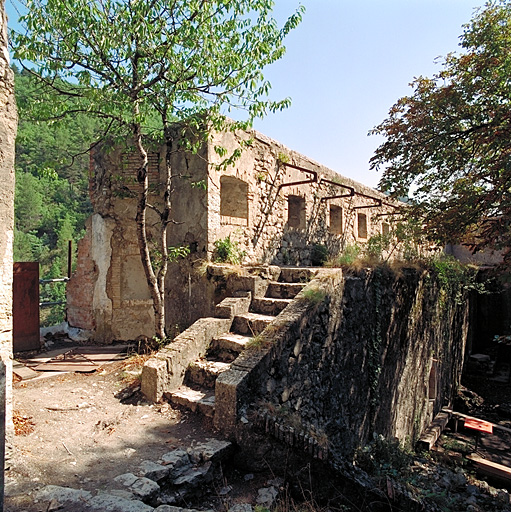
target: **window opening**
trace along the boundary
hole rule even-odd
[[[343,210],[341,207],[334,205],[330,205],[330,218],[329,229],[331,233],[336,234],[342,234],[343,226]]]
[[[300,196],[288,195],[288,226],[291,228],[304,229],[306,224],[305,198]]]
[[[222,216],[248,220],[248,184],[242,180],[231,176],[222,176],[220,180],[220,215]]]
[[[366,214],[358,213],[358,237],[361,238],[367,238],[367,227],[368,229],[367,222],[367,218]]]
[[[390,233],[390,224],[386,223],[387,222],[382,222],[382,235],[384,236],[388,236]]]

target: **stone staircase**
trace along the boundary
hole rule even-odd
[[[212,418],[215,413],[215,385],[217,377],[222,373],[229,369],[239,354],[249,346],[251,341],[273,322],[276,317],[289,305],[305,285],[314,275],[314,270],[305,268],[282,268],[278,281],[269,281],[264,297],[252,297],[251,292],[243,291],[237,291],[236,296],[226,298],[216,307],[216,316],[222,318],[232,317],[231,330],[214,337],[211,342],[205,356],[190,362],[185,372],[183,384],[164,396],[167,400]]]

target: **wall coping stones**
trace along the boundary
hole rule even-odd
[[[265,378],[268,373],[272,361],[278,357],[287,338],[295,327],[299,331],[301,323],[314,303],[307,299],[308,290],[318,290],[327,289],[327,282],[341,281],[343,274],[340,269],[318,269],[315,277],[297,294],[295,298],[259,336],[260,349],[247,349],[234,361],[230,369],[220,374],[216,381],[215,392],[216,397],[214,425],[227,435],[232,435],[242,411],[252,402],[257,395],[260,388],[260,380]]]
[[[218,318],[209,317],[198,319],[195,323],[175,338],[173,342],[165,347],[145,363],[143,368],[141,390],[148,399],[154,402],[161,401],[163,394],[177,388],[183,383],[186,370],[189,362],[203,356],[214,338],[230,329],[232,322],[231,318]]]

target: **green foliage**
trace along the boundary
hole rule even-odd
[[[328,249],[325,245],[321,244],[316,244],[312,246],[311,253],[311,264],[314,266],[323,266],[328,259],[329,254],[328,253]]]
[[[207,190],[207,181],[205,180],[200,180],[198,181],[191,181],[190,183],[191,187],[196,189],[203,190]]]
[[[241,264],[246,254],[244,251],[239,248],[239,243],[235,241],[231,240],[230,235],[223,239],[220,239],[214,242],[215,250],[215,255],[214,260],[218,262],[229,263],[235,265]]]
[[[359,257],[363,249],[356,243],[354,244],[348,245],[342,250],[341,254],[329,261],[329,266],[348,266],[354,264]]]
[[[421,77],[414,80],[412,94],[400,99],[391,107],[388,118],[371,132],[383,136],[387,139],[376,151],[371,161],[371,168],[383,170],[380,188],[399,198],[409,196],[411,200],[404,212],[410,219],[418,219],[429,239],[435,242],[445,243],[461,241],[468,242],[474,250],[486,247],[506,248],[507,258],[511,258],[511,203],[511,155],[509,148],[511,89],[511,1],[499,0],[486,3],[465,27],[460,40],[461,52],[446,55],[442,69],[431,78]]]
[[[279,152],[277,157],[277,161],[280,163],[288,163],[290,162],[290,158],[287,154],[280,152]]]
[[[442,291],[444,295],[453,299],[456,304],[462,304],[466,299],[466,293],[473,291],[480,293],[487,293],[486,288],[484,283],[477,282],[477,268],[472,266],[463,264],[451,256],[445,255],[430,259],[429,264],[438,278]],[[440,302],[445,303],[445,298]]]
[[[190,253],[190,247],[188,246],[169,246],[168,249],[168,260],[172,262],[176,261],[179,259],[187,257]]]
[[[277,101],[267,99],[272,85],[264,78],[263,69],[283,56],[285,36],[300,23],[304,9],[301,5],[280,27],[272,16],[273,0],[188,0],[139,2],[108,0],[99,3],[86,0],[27,0],[25,15],[19,19],[23,30],[9,32],[14,56],[22,63],[31,62],[37,77],[38,99],[29,104],[35,118],[47,120],[70,119],[74,123],[78,114],[90,115],[104,123],[114,142],[131,140],[144,165],[136,172],[139,185],[137,231],[142,256],[150,253],[144,214],[147,207],[146,196],[150,189],[147,167],[145,132],[171,149],[174,139],[171,124],[176,118],[180,120],[180,149],[197,153],[212,132],[250,127],[254,119],[285,109],[291,103],[288,98]],[[165,281],[166,260],[158,267],[149,258],[141,256],[153,299],[155,315],[155,331],[159,338],[164,338],[164,290],[160,288]],[[171,207],[169,183],[163,194],[165,199],[160,215],[158,248],[164,246]],[[246,141],[230,153],[219,147],[215,149],[222,161],[214,165],[220,169],[234,163]],[[227,118],[232,108],[243,112],[244,119],[231,122]],[[167,176],[172,175],[169,158],[166,169]],[[229,257],[241,259],[234,249]]]
[[[377,261],[384,261],[384,253],[389,251],[391,247],[392,237],[391,233],[385,235],[380,233],[380,234],[370,237],[365,248],[365,252],[368,257]]]
[[[311,304],[316,305],[324,301],[326,295],[325,291],[317,287],[306,287],[302,293],[303,300],[304,300]]]
[[[369,474],[378,476],[383,475],[400,476],[404,476],[408,474],[411,458],[411,454],[400,446],[399,441],[388,440],[381,435],[375,433],[371,442],[367,445],[357,450],[355,460],[357,465]]]

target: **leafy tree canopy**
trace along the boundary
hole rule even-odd
[[[171,2],[164,0],[141,1],[27,0],[27,14],[19,19],[26,28],[26,33],[11,32],[12,46],[16,58],[23,62],[31,62],[48,87],[33,107],[39,118],[54,119],[84,111],[113,123],[111,127],[154,124],[154,108],[165,118],[189,119],[198,113],[204,116],[205,112],[219,124],[223,119],[218,113],[228,113],[232,107],[246,110],[246,125],[254,118],[287,106],[290,100],[270,101],[266,97],[271,87],[261,71],[265,66],[281,58],[285,51],[283,40],[287,33],[299,23],[303,11],[302,7],[279,29],[271,15],[274,2],[270,0],[182,0]],[[61,98],[55,102],[55,92]]]
[[[19,19],[26,32],[10,32],[15,58],[34,64],[34,73],[46,87],[33,107],[39,118],[57,119],[82,113],[94,116],[104,122],[107,130],[132,141],[140,162],[136,177],[139,187],[135,220],[141,260],[153,301],[156,336],[165,338],[164,288],[168,262],[167,229],[171,222],[171,160],[169,154],[173,149],[173,137],[170,122],[176,117],[187,122],[182,131],[186,136],[185,148],[196,152],[212,127],[217,130],[250,126],[253,119],[287,107],[290,99],[275,101],[269,99],[270,83],[264,78],[263,68],[281,58],[285,52],[284,37],[300,23],[304,8],[300,7],[280,28],[272,15],[274,0],[37,0],[26,0],[27,14]],[[166,175],[162,206],[148,205],[147,199],[149,187],[147,148],[143,135],[152,127],[154,137],[166,144]],[[153,208],[161,220],[155,249],[159,256],[152,260],[146,222],[146,209]],[[231,124],[225,117],[233,108],[244,110],[243,120]],[[229,161],[239,154],[239,149],[227,156],[222,148],[216,150]],[[155,111],[159,117],[155,123]]]
[[[413,94],[398,100],[389,111],[389,117],[370,132],[386,136],[386,141],[378,147],[371,161],[371,168],[384,171],[379,187],[397,197],[411,196],[409,215],[423,220],[430,238],[441,243],[462,241],[471,245],[474,251],[486,247],[511,248],[511,2],[507,0],[489,1],[464,28],[460,41],[461,52],[449,54],[443,61],[442,70],[431,78],[419,77],[412,82]]]

